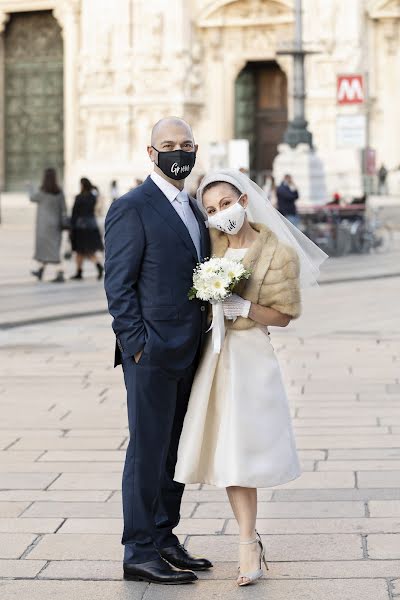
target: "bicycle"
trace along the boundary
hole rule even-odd
[[[316,244],[330,256],[337,257],[345,256],[351,252],[352,242],[350,231],[346,224],[342,222],[337,211],[329,210],[321,210],[323,219],[318,222],[307,223],[304,228],[303,232]]]
[[[393,233],[390,227],[381,220],[380,213],[383,207],[373,208],[372,218],[364,219],[360,219],[351,223],[350,228],[352,250],[356,253],[365,254],[374,251],[380,253],[388,252],[393,244]]]

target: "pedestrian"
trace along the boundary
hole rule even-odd
[[[93,192],[95,188],[87,178],[80,179],[81,191],[76,197],[72,212],[71,221],[71,232],[70,232],[72,251],[76,252],[76,266],[77,270],[75,274],[71,279],[76,280],[83,280],[83,264],[85,259],[89,260],[95,264],[97,269],[97,279],[100,280],[103,274],[103,266],[97,256],[96,253],[104,249],[96,217],[96,204],[98,199]]]
[[[387,186],[387,181],[388,171],[383,163],[382,163],[377,173],[378,179],[378,195],[385,195],[388,193]]]
[[[111,202],[114,202],[119,196],[119,188],[118,183],[116,180],[112,180],[110,186],[110,190]]]
[[[55,278],[50,281],[56,283],[62,283],[65,281],[62,260],[60,253],[62,238],[63,223],[67,220],[67,211],[64,194],[57,181],[57,175],[55,169],[51,168],[47,168],[44,172],[41,187],[35,193],[30,185],[29,192],[30,201],[37,204],[36,221],[36,236],[34,258],[40,264],[39,268],[31,272],[39,281],[43,279],[45,269],[48,264],[58,265],[58,270]]]
[[[298,191],[290,174],[286,174],[283,179],[281,184],[278,187],[276,191],[277,199],[277,205],[278,211],[297,227],[300,225],[300,219],[297,212],[296,201],[299,197]]]
[[[114,366],[122,364],[126,388],[130,437],[122,480],[124,527],[122,542],[124,546],[124,575],[126,579],[169,584],[186,583],[197,580],[194,570],[211,569],[210,561],[190,555],[172,530],[179,524],[181,500],[185,486],[173,480],[178,442],[192,383],[207,325],[206,304],[198,300],[190,301],[187,294],[192,285],[193,270],[199,261],[209,256],[209,239],[203,216],[184,188],[184,181],[190,174],[195,163],[197,149],[190,126],[179,118],[164,118],[154,126],[148,152],[155,169],[142,185],[130,191],[111,205],[106,217],[105,238],[105,287],[116,339]]]
[[[272,174],[270,174],[266,176],[265,181],[263,188],[269,200],[276,209],[277,204],[277,200],[276,189],[275,179]]]

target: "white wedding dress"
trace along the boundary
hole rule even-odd
[[[209,333],[203,355],[195,377],[180,440],[174,480],[184,483],[205,483],[217,486],[270,487],[286,483],[300,476],[301,472],[293,431],[289,407],[279,365],[266,327],[258,326],[245,330],[227,329],[225,340],[220,354],[214,354]],[[225,255],[231,258],[242,259],[247,249],[228,249]]]

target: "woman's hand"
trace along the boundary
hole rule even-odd
[[[236,294],[233,294],[226,299],[223,303],[224,316],[229,320],[234,320],[240,316],[246,318],[248,318],[251,305],[250,301],[244,299]]]
[[[223,304],[224,316],[229,320],[235,321],[237,317],[249,318],[259,324],[266,326],[274,326],[285,327],[291,322],[291,317],[272,308],[259,305],[244,299],[236,294],[233,294],[224,301]]]

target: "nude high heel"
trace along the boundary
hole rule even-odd
[[[242,542],[240,542],[240,545],[246,545],[251,544],[258,543],[260,550],[260,555],[259,559],[260,561],[260,565],[259,569],[251,573],[239,573],[239,578],[245,578],[248,580],[238,584],[239,586],[243,586],[248,585],[262,578],[263,574],[262,565],[262,561],[268,571],[269,569],[265,556],[265,550],[261,540],[261,538],[257,531],[255,531],[257,537],[253,540]],[[238,567],[239,572],[241,567]]]

